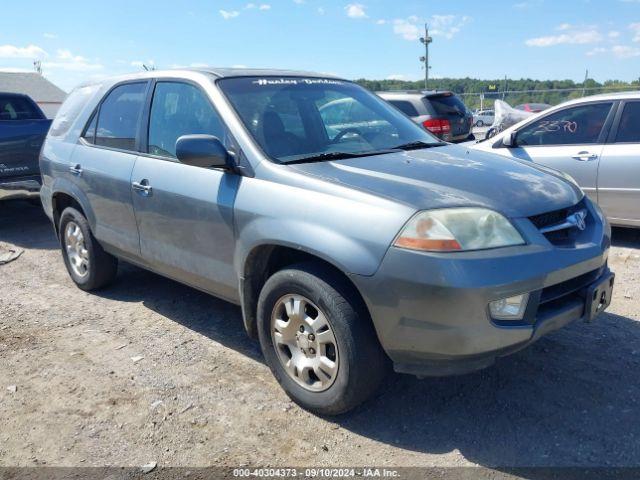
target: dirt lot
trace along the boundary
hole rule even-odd
[[[594,324],[574,324],[481,372],[460,377],[422,380],[398,375],[390,377],[380,396],[354,412],[336,419],[322,419],[298,408],[282,392],[263,363],[257,345],[244,335],[239,308],[132,266],[122,265],[115,285],[94,295],[76,289],[65,271],[49,222],[38,208],[19,202],[0,203],[0,241],[26,249],[19,259],[0,268],[0,466],[58,465],[65,466],[116,465],[138,466],[154,461],[160,466],[251,465],[301,466],[312,465],[445,466],[478,465],[492,467],[527,466],[640,466],[640,232],[616,229],[610,264],[617,274],[617,288],[611,309]]]

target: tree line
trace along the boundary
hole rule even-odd
[[[524,103],[544,103],[553,105],[585,95],[592,95],[600,93],[640,89],[640,79],[632,82],[626,82],[615,80],[609,80],[601,83],[591,79],[581,82],[575,82],[571,80],[544,80],[522,79],[517,80],[509,79],[482,80],[466,77],[468,78],[442,78],[429,80],[429,90],[448,90],[460,95],[469,109],[480,108],[480,95],[484,93],[484,108],[491,107],[495,99],[503,99],[513,106]],[[372,91],[401,90],[424,90],[424,81],[384,80],[377,80],[357,79],[357,83]],[[502,93],[506,91],[514,93]]]

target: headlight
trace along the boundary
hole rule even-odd
[[[455,251],[476,250],[525,244],[521,235],[505,217],[494,211],[482,208],[449,208],[447,209],[430,210],[420,212],[410,219],[395,240],[394,245],[403,248],[426,251]]]

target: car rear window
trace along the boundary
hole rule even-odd
[[[415,117],[419,116],[419,114],[415,107],[411,103],[407,101],[394,100],[390,100],[389,103],[390,103],[401,111],[405,114],[410,117]]]
[[[466,111],[466,108],[464,104],[458,97],[453,94],[444,94],[442,95],[438,95],[430,96],[425,99],[425,103],[432,105],[438,115],[464,115]]]
[[[43,114],[35,104],[26,97],[13,95],[0,95],[0,120],[7,121],[42,119],[44,118]]]

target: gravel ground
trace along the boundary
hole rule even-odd
[[[448,466],[640,466],[640,231],[616,229],[610,262],[618,277],[615,297],[609,311],[592,324],[573,324],[484,371],[459,377],[419,380],[409,376],[391,375],[378,397],[348,415],[330,419],[313,416],[289,401],[270,374],[255,343],[244,335],[239,308],[135,267],[122,264],[115,285],[94,295],[78,290],[67,276],[49,221],[39,209],[23,202],[0,203],[0,242],[26,249],[21,258],[0,267],[0,466],[137,466],[157,461],[158,466],[305,466],[309,465]]]

